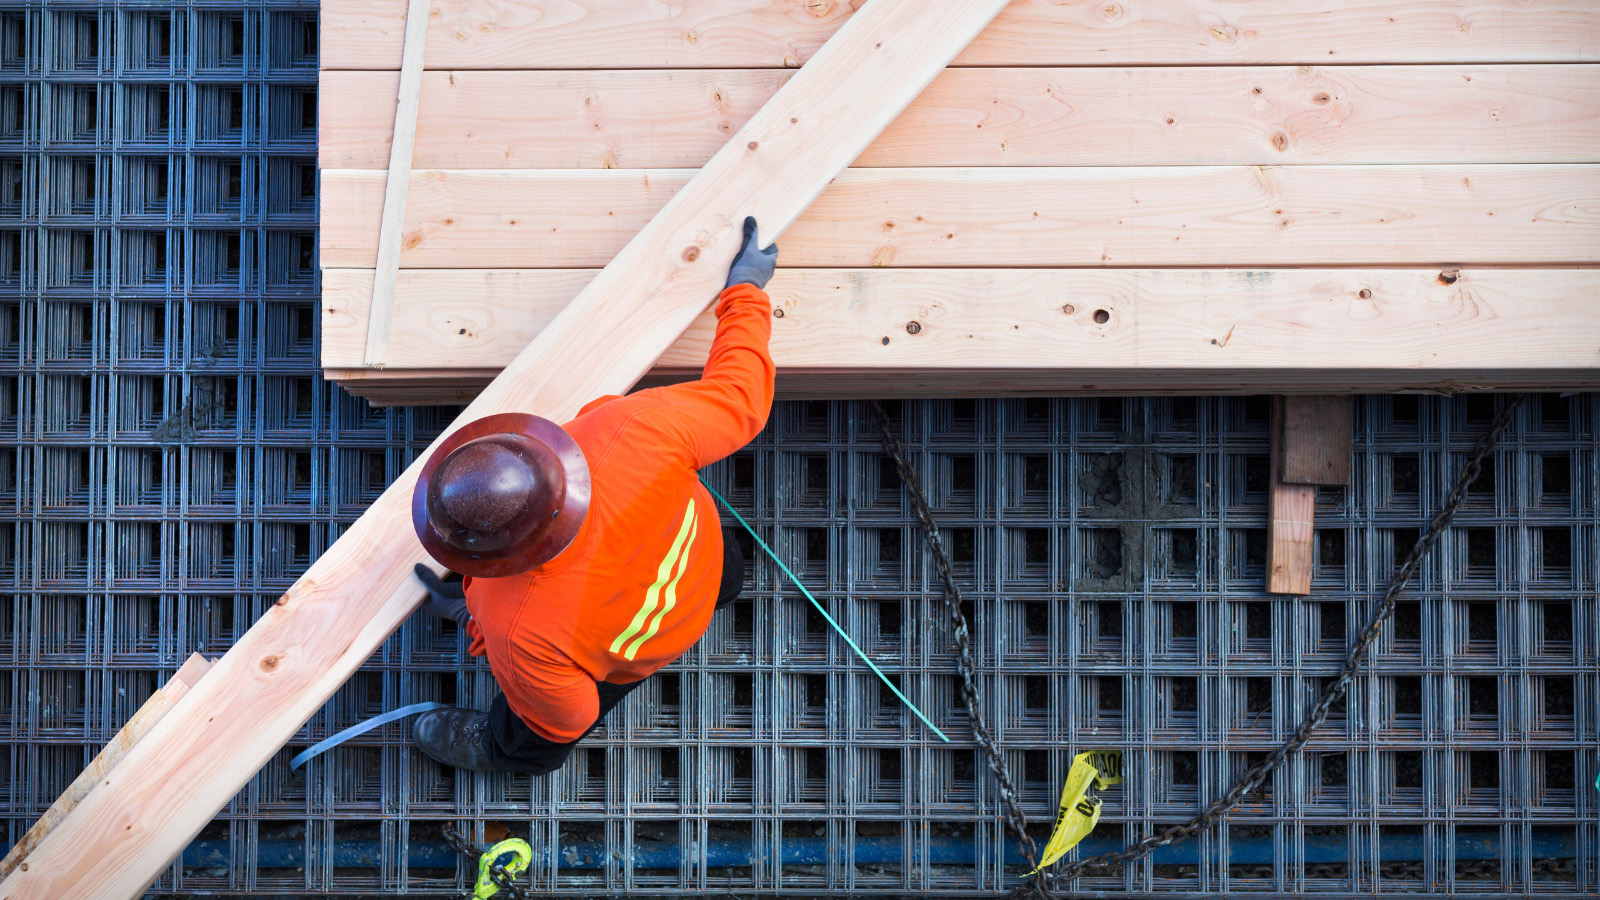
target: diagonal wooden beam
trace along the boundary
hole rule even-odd
[[[627,390],[718,294],[739,241],[743,217],[757,216],[763,243],[774,240],[822,190],[1003,7],[1007,0],[871,0],[772,98],[447,430],[492,413],[521,409],[564,421],[594,396]],[[419,464],[413,464],[152,730],[32,854],[28,870],[13,872],[0,886],[0,900],[59,898],[125,900],[138,894],[418,605],[421,596],[410,569],[426,558],[410,525],[409,506]]]
[[[176,703],[191,689],[210,668],[210,662],[198,653],[194,653],[164,686],[156,690],[97,755],[0,862],[0,878],[27,863],[32,850],[68,818],[98,782],[102,780]]]

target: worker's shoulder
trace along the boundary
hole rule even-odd
[[[563,426],[568,430],[601,423],[615,424],[662,405],[665,401],[658,389],[648,389],[625,395],[605,395],[591,401],[582,407],[577,416]]]
[[[630,429],[659,427],[657,413],[670,407],[670,397],[659,389],[647,389],[624,396],[602,397],[588,404],[579,415],[563,427],[582,443],[587,440],[605,440]]]
[[[648,447],[658,450],[660,441],[669,440],[674,431],[672,425],[664,420],[662,413],[671,413],[669,400],[656,389],[650,389],[620,397],[602,398],[586,406],[584,412],[563,426],[579,445],[592,469],[602,466],[610,458],[615,458],[617,448],[637,447],[641,451]]]

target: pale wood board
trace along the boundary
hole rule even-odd
[[[1404,4],[1359,0],[1016,0],[955,60],[956,65],[1331,64],[1402,62],[1495,62],[1596,61],[1600,46],[1600,8],[1588,0],[1413,0]],[[850,15],[856,0],[753,0],[737,3],[656,3],[637,0],[435,0],[426,64],[433,69],[788,67],[801,65]],[[327,0],[320,7],[321,66],[326,69],[394,69],[400,58],[403,11],[391,0]]]
[[[1281,461],[1288,445],[1313,436],[1299,431],[1287,431],[1283,408],[1286,397],[1276,396],[1272,400],[1271,441],[1269,468],[1270,482],[1268,520],[1268,576],[1266,589],[1269,593],[1303,595],[1309,594],[1314,571],[1314,518],[1317,488],[1313,486],[1283,483]]]
[[[1280,441],[1279,466],[1279,481],[1285,484],[1324,486],[1341,486],[1350,484],[1353,429],[1353,404],[1349,396],[1311,395],[1283,398],[1280,425],[1284,439]],[[1546,334],[1553,332],[1557,326],[1551,325]],[[1531,346],[1521,352],[1530,352]]]
[[[156,690],[91,761],[58,798],[0,861],[0,879],[26,864],[32,851],[76,809],[83,798],[111,772],[130,750],[200,679],[210,669],[210,662],[198,653],[193,653],[162,688]]]
[[[1497,372],[1572,369],[1600,364],[1600,269],[1447,269],[780,269],[768,287],[775,307],[771,353],[786,377],[854,368],[866,375],[874,370],[1049,369],[1074,370],[1212,368],[1237,374],[1255,370],[1481,370]],[[415,379],[414,369],[491,369],[509,364],[593,278],[596,270],[406,270],[399,281],[390,369],[371,378]],[[331,369],[360,367],[371,270],[329,269],[323,273],[322,365]],[[707,311],[657,361],[656,369],[694,371],[704,365],[716,323]]]
[[[737,246],[744,216],[759,218],[764,241],[774,239],[1004,5],[1000,0],[872,0],[674,199],[447,430],[497,411],[527,410],[564,422],[590,399],[630,387],[717,295]],[[0,882],[4,900],[70,897],[80,900],[125,900],[138,893],[415,609],[422,595],[411,569],[427,558],[412,530],[408,509],[423,453],[239,641],[198,685],[127,754],[113,779],[101,783],[34,852],[35,865]]]
[[[376,100],[378,110],[392,110],[384,199],[379,229],[375,280],[365,353],[365,365],[380,366],[386,361],[394,283],[398,274],[400,246],[413,158],[422,83],[423,56],[428,32],[429,0],[409,0],[404,37],[402,67],[398,74],[393,106]]]
[[[1582,264],[1600,257],[1600,165],[1493,166],[1369,166],[852,169],[842,173],[785,236],[781,257],[790,266],[1194,266],[1506,264]],[[582,267],[603,264],[688,178],[682,170],[425,170],[413,175],[401,265],[410,268]],[[376,250],[372,238],[381,210],[382,172],[328,169],[322,173],[321,264],[327,268],[371,268]]]
[[[1590,65],[1442,66],[979,68],[945,70],[852,165],[860,167],[1095,165],[1108,166],[1420,163],[1442,164],[1584,162],[1593,160],[1600,145],[1600,66]],[[661,168],[699,166],[790,77],[782,70],[716,69],[664,71],[430,71],[424,79],[414,161],[418,169]],[[324,168],[383,168],[394,125],[383,104],[399,89],[395,72],[323,72],[319,92],[319,165]]]
[[[422,54],[426,49],[429,0],[410,0],[406,14],[405,48],[395,84],[394,106],[390,107],[383,99],[372,99],[378,110],[395,110],[389,121],[389,165],[384,181],[384,210],[378,225],[378,269],[373,287],[373,313],[367,320],[365,365],[382,365],[389,355],[389,310],[394,302],[395,278],[400,272],[400,231],[405,223],[406,189],[411,186],[411,160],[416,142],[416,121],[422,98]]]

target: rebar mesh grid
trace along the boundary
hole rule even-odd
[[[321,381],[316,368],[315,155],[316,5],[300,1],[110,3],[0,0],[0,590],[0,844],[14,842],[138,705],[193,651],[219,655],[440,431],[453,409],[374,410]],[[353,722],[405,703],[432,700],[486,706],[495,687],[452,624],[409,621],[225,810],[155,886],[156,893],[443,893],[466,873],[440,838],[442,824],[465,820],[473,837],[520,834],[539,847],[533,884],[548,893],[975,893],[1019,872],[999,827],[993,784],[965,733],[953,662],[914,519],[859,403],[780,403],[765,434],[708,476],[764,533],[838,619],[955,742],[942,745],[910,717],[765,562],[752,565],[753,587],[682,661],[641,688],[563,770],[549,777],[456,775],[410,750],[406,725],[388,725],[289,773],[291,753]],[[1365,602],[1438,503],[1495,400],[1374,396],[1357,402],[1356,478],[1349,489],[1320,492],[1314,596],[1264,596],[1267,405],[1254,399],[1106,399],[910,402],[891,408],[925,477],[968,593],[986,706],[1042,835],[1073,753],[1121,748],[1133,778],[1110,793],[1093,852],[1186,817],[1289,731],[1366,616]],[[1600,734],[1600,610],[1596,610],[1600,396],[1543,397],[1523,411],[1490,472],[1401,607],[1345,707],[1263,795],[1214,834],[1078,886],[1118,894],[1586,896],[1600,891],[1600,816],[1593,787]]]

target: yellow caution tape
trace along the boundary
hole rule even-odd
[[[1088,751],[1075,756],[1062,792],[1055,826],[1038,868],[1027,874],[1033,875],[1058,860],[1090,833],[1097,824],[1101,809],[1101,799],[1087,796],[1090,786],[1099,792],[1114,784],[1123,784],[1122,754],[1116,751]]]

